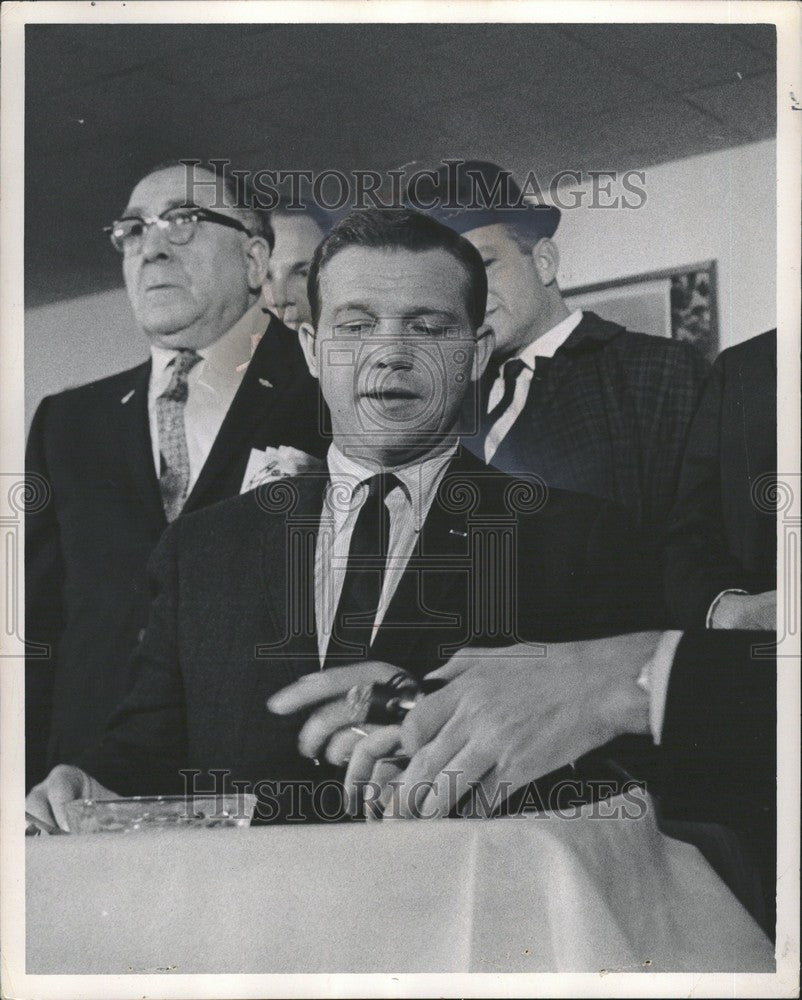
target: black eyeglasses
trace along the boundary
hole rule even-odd
[[[104,228],[104,232],[108,234],[115,249],[123,254],[138,253],[141,249],[143,238],[149,226],[154,225],[163,230],[169,242],[175,245],[187,244],[194,236],[199,222],[210,222],[228,227],[242,232],[249,236],[254,234],[239,220],[208,209],[191,206],[182,206],[168,209],[159,215],[145,218],[137,216],[125,217]]]

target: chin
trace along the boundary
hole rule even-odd
[[[193,327],[197,317],[185,315],[157,316],[149,316],[147,321],[142,323],[142,328],[150,340],[172,347],[192,347],[197,345],[189,342],[192,338],[190,331]],[[182,343],[182,339],[187,339],[188,343]]]

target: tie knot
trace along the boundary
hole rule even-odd
[[[502,369],[503,377],[505,383],[515,382],[518,378],[526,366],[525,362],[519,358],[512,358],[504,364]]]
[[[373,498],[377,497],[384,500],[388,495],[400,482],[395,473],[377,473],[369,479],[364,482],[368,485],[368,497]]]
[[[185,402],[188,394],[187,385],[187,376],[194,366],[201,360],[201,356],[193,350],[187,349],[179,351],[172,363],[172,375],[167,388],[162,394],[161,398],[178,402]]]

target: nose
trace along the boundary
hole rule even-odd
[[[376,367],[391,370],[408,371],[412,370],[414,366],[411,351],[405,351],[401,348],[393,348],[391,353],[383,354],[376,359]]]
[[[164,230],[159,226],[154,224],[146,226],[145,231],[142,237],[142,251],[143,258],[147,261],[152,261],[160,259],[166,259],[172,256],[172,245],[168,239]]]
[[[268,278],[268,284],[271,298],[276,308],[282,312],[292,302],[288,285],[287,276],[282,273],[272,273]]]

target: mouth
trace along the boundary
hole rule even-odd
[[[410,389],[402,387],[383,387],[381,388],[373,388],[359,394],[361,398],[381,401],[406,400],[416,400],[420,399],[420,394]]]

